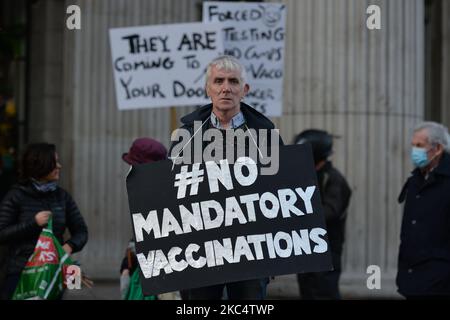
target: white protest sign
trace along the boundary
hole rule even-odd
[[[286,12],[285,5],[272,3],[213,2],[203,2],[203,23],[219,23],[222,27],[222,36],[226,53],[234,56],[240,60],[246,68],[250,90],[244,101],[252,106],[267,116],[282,116],[283,94],[284,48]]]
[[[118,28],[109,30],[117,103],[120,110],[161,107],[196,105],[206,104],[210,102],[205,93],[204,86],[204,75],[208,63],[223,52],[220,27],[214,24],[190,23],[181,24]]]

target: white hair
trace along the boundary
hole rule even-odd
[[[241,86],[244,86],[247,78],[245,69],[239,61],[235,57],[228,55],[224,55],[216,58],[209,63],[207,68],[205,85],[207,86],[211,75],[211,71],[212,67],[216,67],[218,69],[222,69],[228,71],[233,71],[237,70],[240,74],[240,78]]]
[[[429,121],[423,122],[419,124],[415,127],[414,132],[420,131],[422,130],[426,130],[428,134],[428,142],[434,146],[438,145],[442,145],[446,152],[450,153],[450,136],[447,127],[443,125],[436,122]]]

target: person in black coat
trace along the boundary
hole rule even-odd
[[[304,131],[297,135],[294,142],[298,144],[309,142],[312,146],[315,165],[317,173],[318,182],[327,229],[328,237],[334,270],[329,272],[312,273],[298,274],[297,276],[301,298],[309,300],[326,299],[333,299],[337,300],[341,298],[339,290],[339,280],[341,272],[341,257],[343,249],[347,211],[351,195],[351,190],[346,180],[340,172],[332,166],[331,161],[327,160],[332,153],[332,144],[333,136],[326,131],[314,129]]]
[[[51,216],[53,221],[53,233],[63,246],[64,250],[70,254],[80,251],[86,243],[88,238],[88,232],[86,224],[76,204],[68,192],[57,185],[61,168],[55,146],[47,143],[30,144],[24,153],[21,165],[21,182],[13,187],[4,198],[0,208],[0,244],[8,245],[6,279],[1,292],[3,298],[10,299],[20,278],[20,274],[25,266],[27,261],[33,252],[40,234]],[[70,238],[65,242],[63,236],[66,229],[70,230]]]
[[[411,159],[415,168],[403,187],[399,197],[399,202],[404,204],[404,210],[401,228],[397,276],[396,281],[399,293],[408,298],[428,298],[450,296],[450,156],[449,152],[450,148],[448,129],[440,124],[433,122],[425,122],[416,127],[412,139]]]

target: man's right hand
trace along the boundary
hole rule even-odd
[[[36,223],[40,226],[44,226],[47,224],[51,214],[51,211],[40,211],[35,215],[35,219]]]

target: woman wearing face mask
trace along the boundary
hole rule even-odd
[[[8,245],[7,264],[7,274],[6,279],[0,291],[3,299],[10,299],[19,280],[20,274],[33,251],[41,231],[47,224],[52,215],[53,227],[53,233],[62,245],[65,251],[70,254],[81,250],[87,242],[88,233],[86,224],[76,204],[68,192],[57,185],[61,168],[54,144],[36,143],[28,146],[23,155],[20,173],[20,183],[12,188],[3,200],[0,209],[0,243]],[[70,238],[64,242],[63,235],[67,227],[70,233]]]
[[[397,279],[398,291],[407,298],[436,298],[450,295],[450,153],[450,142],[447,128],[437,123],[431,122],[421,123],[415,130],[412,139],[411,159],[415,168],[402,189],[399,199],[400,204],[404,202],[404,211],[401,229]]]

